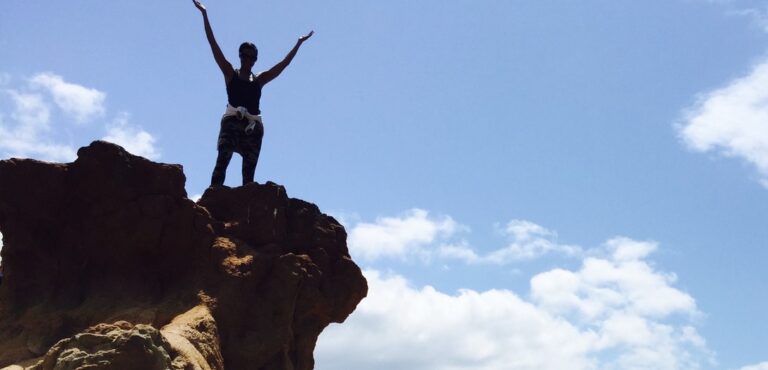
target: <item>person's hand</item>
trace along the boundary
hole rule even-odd
[[[193,0],[194,5],[203,13],[206,13],[206,8],[201,2],[197,0]]]
[[[314,33],[314,31],[310,31],[309,33],[300,37],[299,38],[298,40],[301,44],[302,43],[311,37]]]

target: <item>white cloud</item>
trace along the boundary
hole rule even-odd
[[[758,364],[746,366],[739,369],[740,370],[768,370],[768,362],[763,362]]]
[[[570,256],[578,256],[584,253],[581,247],[557,243],[557,233],[529,221],[523,220],[511,220],[502,231],[510,240],[508,245],[484,255],[479,255],[465,243],[457,245],[444,245],[439,247],[438,253],[442,258],[461,260],[470,264],[485,263],[503,265],[538,258],[548,254],[556,254]]]
[[[334,218],[347,229],[351,230],[355,224],[360,222],[361,218],[359,214],[355,212],[344,210],[330,210],[326,212],[326,213]]]
[[[465,242],[457,244],[446,244],[439,246],[437,253],[439,257],[446,259],[460,260],[470,264],[486,262],[487,259],[477,254],[470,246]]]
[[[467,232],[469,228],[458,223],[449,216],[431,217],[427,211],[419,209],[412,209],[397,217],[387,217],[379,218],[373,223],[359,222],[350,228],[349,245],[353,257],[369,261],[390,257],[403,258],[415,256],[428,263],[434,258],[457,260],[470,264],[493,264],[502,265],[541,257],[547,254],[556,254],[570,256],[581,256],[584,250],[577,246],[557,243],[557,234],[534,223],[523,220],[512,220],[501,230],[502,234],[509,238],[509,242],[506,246],[483,255],[478,254],[464,239],[458,239],[460,232]]]
[[[38,142],[40,143],[19,140],[10,135],[0,134],[0,149],[3,149],[9,157],[30,158],[41,160],[59,162],[72,162],[76,157],[76,149],[69,145],[46,142]],[[0,126],[0,130],[4,129]]]
[[[50,73],[39,73],[31,78],[30,82],[33,86],[43,88],[49,92],[53,97],[54,101],[59,108],[66,113],[74,116],[78,122],[86,122],[96,117],[103,116],[105,112],[104,103],[106,94],[96,89],[86,87],[76,84],[67,82],[60,76]]]
[[[14,110],[10,115],[12,122],[9,126],[1,116],[0,119],[0,149],[8,155],[16,157],[37,157],[44,160],[61,161],[72,161],[76,156],[75,149],[70,146],[51,142],[47,137],[51,130],[50,121],[51,115],[50,106],[43,96],[35,93],[25,93],[11,89],[5,91],[13,103]]]
[[[83,131],[87,129],[81,125],[67,126],[66,116],[70,116],[80,124],[105,115],[104,101],[107,95],[103,92],[66,81],[60,76],[50,73],[39,73],[26,81],[26,84],[14,86],[12,78],[6,74],[0,74],[0,98],[9,98],[11,111],[7,113],[0,111],[0,155],[4,157],[25,157],[48,161],[65,162],[73,161],[76,157],[76,146],[70,143],[74,136],[86,141],[78,144],[84,145],[101,135]],[[153,159],[159,158],[159,151],[156,147],[156,139],[148,132],[137,126],[128,123],[128,113],[119,113],[113,121],[103,127],[106,133],[104,139],[120,144],[133,153]]]
[[[582,253],[581,247],[562,244],[557,243],[557,234],[541,226],[531,222],[523,220],[512,220],[507,225],[505,231],[507,236],[511,238],[511,242],[504,248],[494,251],[484,258],[489,262],[499,264],[504,264],[516,261],[537,258],[549,253],[555,253],[567,255],[578,255]]]
[[[107,127],[107,135],[102,139],[120,145],[133,154],[145,157],[149,159],[157,159],[161,156],[155,145],[156,139],[149,133],[140,127],[129,124],[128,121],[129,117],[127,113],[121,113],[111,125]]]
[[[375,223],[357,223],[349,234],[349,242],[351,254],[355,257],[370,261],[376,259],[384,257],[397,257],[401,258],[412,255],[420,255],[425,258],[429,258],[430,252],[424,249],[439,240],[444,240],[451,237],[457,232],[465,228],[447,216],[435,218],[430,216],[427,211],[419,209],[413,209],[406,212],[401,217],[392,217],[378,218]]]
[[[480,291],[465,289],[453,294],[441,292],[430,286],[415,288],[401,275],[386,275],[374,270],[365,271],[369,286],[369,295],[344,324],[328,327],[319,338],[316,355],[318,369],[382,369],[386,368],[421,369],[559,369],[573,370],[588,369],[697,369],[710,363],[712,356],[703,339],[691,323],[698,312],[693,298],[672,286],[675,279],[671,275],[654,270],[644,259],[647,255],[635,254],[630,259],[624,252],[601,258],[592,257],[585,259],[580,269],[575,271],[559,269],[538,274],[531,279],[531,299],[525,299],[514,292],[503,289]],[[631,249],[642,243],[623,238],[606,242],[608,252]]]
[[[25,138],[34,138],[41,132],[50,130],[49,124],[50,118],[50,109],[44,100],[43,97],[37,94],[29,94],[23,93],[13,90],[6,91],[11,97],[15,105],[15,110],[10,117],[16,120],[19,124],[16,131],[18,136]]]
[[[678,125],[679,135],[689,148],[702,152],[716,152],[728,157],[736,157],[745,160],[757,169],[762,184],[768,188],[768,59],[754,68],[749,75],[732,81],[725,87],[703,94],[693,106],[687,110],[683,122]]]
[[[341,326],[331,326],[320,336],[316,351],[316,368],[322,369],[591,369],[592,361],[585,355],[597,337],[594,333],[583,333],[569,323],[552,316],[520,298],[512,292],[504,290],[491,290],[483,292],[464,290],[454,295],[442,293],[429,286],[419,289],[412,288],[402,276],[382,276],[378,271],[366,271],[369,287],[369,295],[358,307],[355,313]]]
[[[606,245],[611,252],[614,260],[621,261],[633,261],[642,259],[646,257],[657,249],[657,244],[649,242],[640,242],[625,238],[615,238],[607,242]]]
[[[741,16],[749,18],[752,22],[752,23],[763,31],[768,33],[768,6],[763,8],[747,8],[729,11],[728,13],[732,15]]]
[[[581,270],[574,272],[558,269],[537,275],[531,281],[531,296],[536,303],[549,311],[561,314],[575,313],[580,317],[588,320],[603,319],[612,314],[618,312],[646,317],[663,317],[676,313],[696,314],[696,306],[692,297],[672,287],[677,277],[673,274],[663,274],[656,271],[643,259],[657,247],[654,243],[640,242],[625,238],[617,238],[608,241],[605,246],[611,256],[605,258],[589,257],[584,259]],[[632,253],[640,251],[644,253]]]
[[[724,8],[727,15],[747,18],[751,21],[753,25],[759,28],[764,32],[768,32],[768,6],[758,7],[745,7],[743,2],[735,0],[706,0],[707,2],[718,5]]]

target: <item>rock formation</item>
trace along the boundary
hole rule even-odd
[[[182,166],[156,163],[130,154],[114,144],[98,141],[79,150],[76,162],[55,164],[25,159],[0,160],[0,231],[3,235],[2,262],[5,276],[0,288],[0,367],[42,369],[310,369],[314,367],[313,350],[320,332],[331,322],[342,323],[367,293],[367,283],[347,251],[345,230],[335,219],[320,212],[316,205],[288,197],[284,187],[272,183],[208,189],[197,203],[186,197]]]

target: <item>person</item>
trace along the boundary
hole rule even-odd
[[[211,48],[214,59],[224,76],[228,100],[227,108],[222,118],[217,146],[218,153],[211,180],[211,186],[223,185],[227,168],[234,152],[243,156],[242,169],[243,185],[253,182],[255,170],[259,158],[264,131],[259,103],[263,86],[275,79],[291,62],[301,45],[313,35],[314,31],[300,37],[288,54],[278,63],[268,70],[258,74],[253,74],[252,69],[258,57],[258,50],[253,43],[245,42],[239,46],[240,69],[236,69],[227,61],[216,41],[208,17],[206,7],[198,0],[192,1],[202,14],[206,36]]]

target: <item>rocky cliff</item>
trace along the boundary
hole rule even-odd
[[[345,228],[313,204],[288,197],[284,187],[272,183],[208,189],[196,204],[186,196],[182,166],[156,163],[130,154],[117,145],[98,141],[80,149],[76,161],[64,165],[18,159],[0,161],[0,231],[3,235],[2,262],[5,276],[0,289],[0,367],[50,369],[313,369],[313,350],[319,334],[331,322],[342,323],[367,294],[367,283],[347,251]]]

